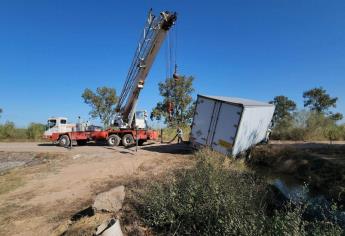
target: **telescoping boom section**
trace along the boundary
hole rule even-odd
[[[150,10],[142,35],[141,36],[126,78],[116,109],[118,113],[114,121],[115,125],[121,128],[132,128],[133,124],[133,120],[140,92],[143,88],[146,79],[156,56],[170,28],[172,27],[176,20],[176,13],[167,11],[161,12],[159,16],[154,16]]]

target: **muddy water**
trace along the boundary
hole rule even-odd
[[[279,199],[279,203],[282,207],[285,204],[290,203],[295,206],[304,206],[305,208],[303,215],[306,219],[313,220],[322,220],[326,219],[333,222],[337,222],[341,227],[345,228],[345,210],[344,206],[336,207],[333,202],[329,200],[326,196],[320,193],[313,191],[309,189],[307,184],[300,182],[289,176],[283,175],[279,176],[275,174],[275,175],[264,176],[267,180],[273,190],[274,189],[277,194],[275,200]],[[263,174],[263,170],[257,173]]]

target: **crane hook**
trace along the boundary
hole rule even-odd
[[[173,75],[174,80],[177,81],[180,79],[180,76],[177,72],[177,67],[178,67],[176,63],[175,66],[175,67]]]

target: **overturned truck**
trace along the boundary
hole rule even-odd
[[[207,146],[218,152],[235,157],[246,153],[259,143],[267,141],[270,127],[275,108],[272,104],[252,100],[230,97],[198,95],[191,131],[190,140],[192,145],[197,148],[201,146]]]

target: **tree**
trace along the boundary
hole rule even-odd
[[[91,106],[91,110],[89,114],[90,114],[92,118],[99,118],[102,122],[105,127],[111,126],[110,125],[111,119],[113,118],[116,112],[115,111],[115,105],[117,104],[118,98],[116,95],[116,93],[115,89],[106,87],[100,87],[96,89],[96,92],[94,92],[89,89],[85,89],[82,95],[82,99],[83,98],[85,103]]]
[[[329,94],[326,93],[326,90],[321,87],[317,88],[314,88],[304,92],[303,94],[304,102],[304,107],[308,107],[313,111],[317,111],[317,112],[326,114],[331,107],[336,107],[336,103],[338,99],[337,97],[332,98]]]
[[[274,123],[281,121],[283,119],[289,119],[292,117],[291,114],[296,108],[296,104],[292,99],[291,101],[288,97],[282,95],[274,97],[273,101],[268,102],[275,105],[275,106]]]
[[[3,113],[3,109],[1,107],[0,110],[0,119],[2,114]]]
[[[163,98],[163,101],[157,103],[156,107],[152,110],[150,118],[152,119],[160,120],[164,119],[165,123],[166,123],[170,126],[179,125],[186,125],[190,124],[193,115],[194,105],[193,100],[191,95],[194,92],[193,83],[194,78],[191,76],[187,77],[185,76],[181,76],[177,79],[173,78],[168,78],[163,82],[159,83],[159,90],[160,94]]]
[[[343,119],[343,115],[340,113],[334,113],[330,114],[329,118],[335,121],[342,120]]]

